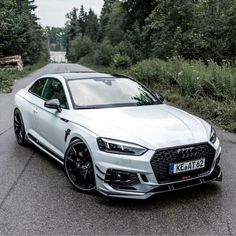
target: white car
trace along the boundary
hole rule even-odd
[[[205,183],[212,180],[222,181],[222,173],[219,164],[221,152],[220,144],[214,129],[205,121],[193,115],[163,103],[163,96],[155,95],[142,85],[134,80],[125,76],[87,72],[85,73],[73,73],[51,74],[41,77],[17,93],[15,97],[14,126],[16,137],[19,144],[23,145],[28,142],[32,143],[64,166],[67,177],[73,186],[78,190],[84,192],[91,192],[95,190],[104,195],[114,197],[145,199],[155,194],[176,190]]]

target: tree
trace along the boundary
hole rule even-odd
[[[64,51],[66,47],[66,39],[65,30],[64,28],[56,27],[51,27],[47,26],[46,28],[46,32],[48,39],[50,50],[55,51]]]
[[[105,28],[105,34],[106,36],[110,41],[112,45],[115,45],[121,42],[124,37],[124,19],[125,15],[124,10],[122,6],[122,3],[118,0],[112,4],[111,11],[109,15],[109,20]]]
[[[150,15],[154,8],[156,4],[156,1],[154,0],[142,1],[144,0],[124,0],[123,6],[126,12],[126,29],[130,29],[129,30],[135,25],[133,24],[138,24],[138,25],[140,29],[145,25],[145,21],[148,16]]]
[[[78,62],[80,59],[81,58],[87,55],[93,51],[93,43],[90,38],[89,38],[86,36],[78,36],[71,42],[70,47],[68,51],[67,57],[68,59],[69,60],[73,62]]]
[[[162,58],[170,57],[174,56],[181,55],[187,58],[194,58],[194,55],[200,46],[201,49],[202,37],[195,25],[195,17],[196,5],[195,1],[183,0],[178,0],[174,1],[170,0],[165,1],[157,1],[156,6],[152,13],[147,20],[147,24],[145,27],[145,38],[148,43],[151,47],[149,45],[149,53],[157,57]]]
[[[43,31],[42,27],[37,23],[37,18],[34,13],[36,7],[33,0],[30,1],[26,0],[18,1],[20,0],[9,1],[11,0],[5,0],[0,3],[0,29],[1,27],[0,36],[0,55],[13,55],[20,54],[22,57],[25,64],[33,64],[37,62],[44,57],[48,57],[48,50],[46,44],[46,38]]]
[[[92,9],[89,9],[88,15],[87,15],[85,24],[86,26],[85,31],[85,35],[87,36],[94,41],[97,41],[98,39],[98,37],[99,25],[97,16]]]
[[[100,41],[101,41],[105,38],[106,30],[107,26],[109,22],[111,10],[112,10],[112,7],[113,3],[117,0],[104,0],[104,4],[101,11],[100,22],[100,28],[99,33]]]
[[[81,6],[78,18],[78,23],[80,28],[80,32],[82,35],[83,36],[85,35],[86,27],[86,22],[87,14],[84,10],[84,8],[82,4]]]
[[[71,41],[75,39],[79,34],[80,32],[80,26],[79,26],[77,14],[78,10],[77,8],[73,8],[72,11],[67,14],[66,13],[66,18],[68,19],[65,26],[65,34],[66,48],[67,54],[69,49]]]

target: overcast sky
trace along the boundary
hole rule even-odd
[[[87,12],[90,7],[94,10],[97,15],[100,15],[101,9],[103,4],[103,0],[35,0],[35,2],[38,7],[36,11],[36,14],[38,18],[40,18],[39,22],[40,22],[42,26],[53,26],[60,27],[64,26],[66,20],[65,15],[72,10],[73,7],[80,8],[80,7],[82,3],[84,7]]]

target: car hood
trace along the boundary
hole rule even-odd
[[[135,107],[110,108],[100,109],[74,110],[71,121],[88,129],[99,136],[102,137],[125,141],[138,144],[153,150],[160,148],[198,143],[209,141],[210,125],[204,121],[186,112],[168,105],[163,104],[161,105],[141,106]]]

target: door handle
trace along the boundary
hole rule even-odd
[[[36,108],[34,109],[33,110],[34,113],[38,113],[38,109]]]

